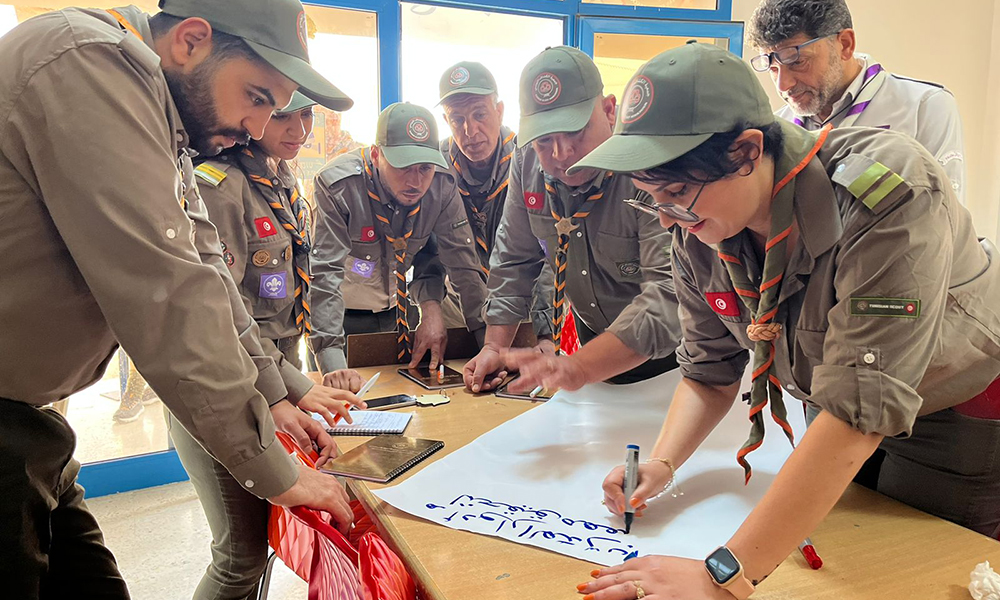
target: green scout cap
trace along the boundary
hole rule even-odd
[[[349,109],[354,103],[350,98],[321,75],[310,65],[307,47],[307,17],[299,0],[159,0],[159,6],[162,12],[180,18],[200,17],[209,22],[213,28],[242,39],[263,59],[285,76],[300,86],[303,93],[328,108],[340,111]]]
[[[439,149],[439,141],[436,122],[429,109],[405,102],[391,104],[380,113],[377,123],[376,143],[391,166],[398,168],[405,168],[416,164],[429,163],[447,169],[448,165]]]
[[[282,109],[275,111],[276,114],[285,114],[292,113],[317,104],[315,100],[307,97],[299,92],[294,92],[289,104]]]
[[[756,126],[768,125],[775,121],[767,95],[753,71],[737,56],[719,47],[693,42],[661,53],[640,67],[628,85],[619,112],[613,136],[570,168],[569,174],[584,168],[595,168],[624,172],[640,171],[667,163],[694,149],[716,133],[731,131],[740,123]]]
[[[555,133],[579,131],[587,125],[593,112],[594,100],[603,93],[603,84],[599,71],[591,58],[576,48],[564,46],[546,48],[528,63],[521,73],[519,95],[521,112],[518,136],[518,146],[522,147],[537,138]]]
[[[464,61],[452,66],[443,73],[439,84],[440,102],[453,95],[458,94],[490,95],[497,92],[497,86],[494,76],[485,66],[478,62]]]

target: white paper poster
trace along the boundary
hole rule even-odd
[[[624,532],[622,518],[611,515],[603,505],[601,483],[612,467],[623,464],[626,444],[639,444],[641,461],[647,459],[681,375],[675,371],[644,382],[623,386],[595,384],[573,393],[560,392],[552,400],[488,432],[470,444],[429,465],[403,483],[374,493],[395,507],[441,525],[527,544],[605,565],[618,564],[631,552],[702,558],[729,539],[767,489],[792,449],[786,437],[767,411],[765,443],[748,457],[755,474],[745,487],[744,474],[734,456],[749,434],[748,406],[739,401],[689,461],[678,472],[679,486],[684,495],[675,499],[668,493],[651,502],[643,517],[636,519],[628,536]],[[790,423],[798,441],[805,430],[802,403],[786,395]]]

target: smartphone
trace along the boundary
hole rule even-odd
[[[545,401],[551,399],[557,390],[547,388],[543,388],[534,398],[530,396],[530,390],[519,393],[513,393],[507,390],[510,384],[517,380],[517,376],[505,382],[499,387],[495,393],[497,397],[514,399],[518,399],[536,401]]]
[[[443,378],[439,379],[438,374],[438,370],[431,371],[427,362],[414,368],[398,368],[398,373],[417,383],[426,389],[433,390],[464,386],[464,379],[462,373],[445,366]]]
[[[364,400],[367,405],[367,410],[388,410],[415,405],[416,401],[415,396],[404,394],[395,395],[383,397]]]

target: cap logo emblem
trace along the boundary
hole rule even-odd
[[[407,124],[407,133],[410,138],[417,142],[424,142],[428,140],[430,136],[430,129],[426,120],[420,117],[412,117]]]
[[[304,10],[299,13],[297,20],[297,32],[299,40],[304,50],[308,51],[307,40],[308,36],[307,17]]]
[[[648,111],[651,106],[654,95],[654,89],[653,84],[647,77],[640,75],[634,79],[625,94],[624,102],[621,111],[621,123],[626,124],[635,122],[642,118]]]
[[[532,85],[533,98],[539,105],[547,105],[552,103],[557,100],[561,92],[561,82],[557,76],[549,72],[543,72],[536,77]]]
[[[450,84],[454,87],[462,85],[468,82],[470,78],[470,72],[464,67],[457,67],[451,72],[449,79]]]

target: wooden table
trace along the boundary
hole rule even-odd
[[[828,517],[811,537],[826,565],[813,572],[796,551],[759,587],[754,599],[968,600],[969,573],[979,563],[988,559],[995,568],[1000,566],[1000,543],[852,484]],[[405,560],[417,582],[422,598],[433,600],[541,600],[582,598],[575,592],[575,584],[589,580],[589,572],[598,565],[502,539],[450,529],[410,515],[381,501],[370,492],[385,486],[352,480],[349,486],[368,511],[384,540]],[[459,388],[446,390],[452,401],[443,406],[399,409],[416,413],[405,435],[444,440],[447,446],[424,462],[424,466],[467,444],[484,433],[540,404],[485,395],[474,396]],[[395,373],[396,366],[358,370],[366,377],[380,370],[383,375],[367,396],[372,398],[396,393],[430,393]],[[341,450],[351,449],[369,438],[337,437]],[[462,361],[449,361],[449,366],[461,370]],[[417,471],[419,466],[393,482],[397,483]]]

